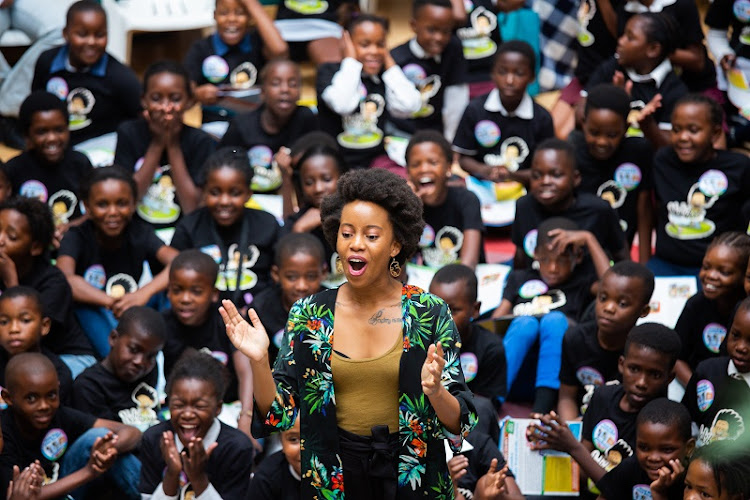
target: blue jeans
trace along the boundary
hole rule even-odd
[[[141,499],[138,487],[140,477],[141,461],[133,455],[129,453],[119,456],[110,469],[95,481],[105,479],[110,481],[129,498],[136,499]],[[85,467],[89,460],[91,448],[98,437],[106,435],[110,430],[103,428],[92,428],[87,431],[71,444],[63,458],[60,470],[60,477],[65,477]],[[70,496],[77,500],[84,499],[89,485],[87,484],[70,493]]]
[[[118,322],[113,313],[104,307],[88,306],[79,305],[74,308],[74,312],[84,331],[98,355],[102,358],[106,357],[110,352],[109,336],[113,329],[117,326]]]
[[[559,389],[559,374],[561,362],[562,339],[568,326],[567,318],[562,312],[553,311],[538,319],[532,316],[520,316],[513,319],[504,337],[504,344],[507,366],[507,387],[509,393],[525,357],[536,341],[539,340],[539,353],[535,387],[544,387],[554,389]]]
[[[59,358],[67,365],[71,372],[72,378],[75,379],[82,371],[96,363],[96,358],[92,355],[59,354]]]

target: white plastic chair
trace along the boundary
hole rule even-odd
[[[107,13],[108,19],[108,52],[126,65],[130,63],[132,48],[132,36],[134,32],[160,32],[179,31],[208,28],[214,25],[213,13],[216,0],[102,0],[102,5]]]

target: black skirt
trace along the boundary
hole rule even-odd
[[[340,452],[344,477],[345,492],[347,500],[392,500],[396,498],[397,485],[398,433],[388,434],[388,426],[382,425],[372,427],[372,436],[361,436],[342,429],[338,429]]]

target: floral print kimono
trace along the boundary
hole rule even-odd
[[[443,439],[447,439],[452,449],[459,451],[463,440],[477,421],[471,394],[465,383],[459,359],[460,339],[447,305],[439,298],[407,284],[402,290],[403,350],[400,362],[399,385],[399,441],[397,479],[399,499],[452,499],[454,494],[446,462]],[[331,370],[335,299],[339,289],[332,289],[297,301],[291,309],[283,343],[274,368],[277,395],[265,420],[265,432],[289,430],[298,415],[301,419],[302,469],[302,498],[323,500],[345,499],[345,489],[337,428],[335,391]],[[457,398],[461,409],[461,427],[459,435],[454,435],[442,426],[428,398],[421,390],[421,371],[430,343],[442,343],[446,361],[441,381],[448,391]]]

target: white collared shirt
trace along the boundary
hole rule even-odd
[[[626,68],[626,72],[628,76],[633,82],[638,83],[644,82],[652,79],[656,84],[657,89],[660,87],[668,75],[672,72],[673,68],[669,59],[665,58],[660,64],[649,73],[644,75],[637,74],[632,68]]]
[[[505,107],[503,106],[498,89],[493,89],[489,94],[484,104],[484,109],[490,112],[498,112],[507,117],[517,117],[523,119],[530,120],[534,118],[534,113],[533,100],[529,94],[525,93],[517,108],[512,112],[507,111]]]
[[[428,55],[422,47],[420,46],[415,37],[410,40],[408,46],[410,50],[414,56],[420,59],[434,59],[437,63],[441,63],[441,56],[440,54],[433,56]]]
[[[750,372],[746,373],[740,373],[737,369],[731,358],[728,364],[727,373],[730,377],[743,379],[750,388]]]

